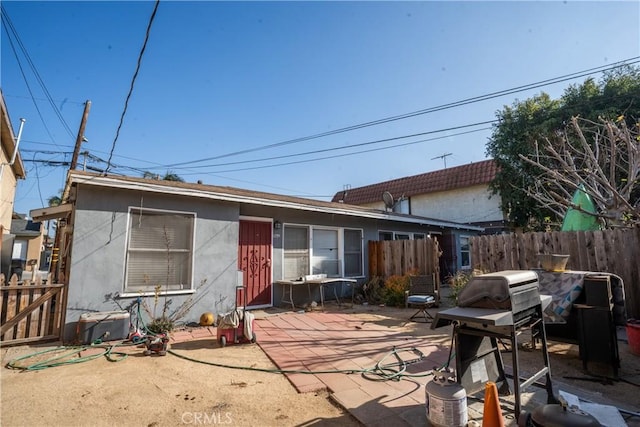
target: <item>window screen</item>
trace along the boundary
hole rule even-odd
[[[130,209],[130,224],[126,268],[126,292],[150,292],[159,286],[161,292],[173,290],[192,289],[192,263],[195,214],[167,212],[139,209]]]
[[[362,230],[344,229],[344,273],[345,277],[354,277],[363,275],[363,241]]]
[[[284,240],[283,244],[284,260],[284,278],[291,279],[301,277],[309,274],[309,232],[307,227],[291,226],[285,224],[284,231]]]

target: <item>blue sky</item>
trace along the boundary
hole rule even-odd
[[[256,148],[417,111],[610,64],[640,56],[640,2],[614,2],[432,2],[275,2],[161,1],[120,133],[115,145],[110,172],[138,176],[145,170],[163,175],[169,170],[187,180],[327,200],[346,185],[355,187],[444,168],[443,153],[448,167],[484,160],[489,129],[483,125],[343,149],[337,148],[494,120],[499,109],[543,91],[557,98],[569,84],[583,82],[583,78],[374,126],[260,150]],[[63,187],[67,168],[29,160],[69,161],[86,99],[92,102],[82,150],[106,161],[109,157],[154,4],[150,1],[95,1],[45,2],[4,0],[1,4],[65,125],[61,122],[3,17],[0,82],[16,134],[21,116],[26,119],[20,149],[29,176],[18,185],[14,211],[25,213],[42,206]],[[87,161],[89,167],[105,169],[105,162]],[[309,151],[315,154],[284,157]]]

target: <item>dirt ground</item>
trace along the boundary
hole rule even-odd
[[[345,411],[333,404],[327,392],[299,394],[282,374],[216,367],[185,360],[170,354],[166,356],[144,356],[141,348],[129,347],[122,349],[130,355],[122,361],[112,363],[102,356],[90,361],[36,371],[19,371],[4,367],[8,361],[55,346],[2,347],[1,390],[1,426],[158,426],[212,425],[261,426],[355,426],[361,425]],[[640,357],[632,355],[624,342],[620,342],[621,369],[619,377],[625,381],[590,381],[583,371],[577,346],[552,342],[549,348],[554,385],[558,390],[556,380],[586,391],[583,395],[594,400],[605,398],[622,409],[640,411]],[[276,368],[257,345],[247,344],[221,348],[210,338],[175,344],[172,348],[195,359],[230,365],[271,369]],[[346,311],[359,316],[381,316],[389,319],[389,327],[400,327],[406,320],[408,311],[383,307],[356,306]],[[523,349],[519,354],[521,367],[539,365],[540,353]],[[630,425],[640,425],[637,416]],[[28,365],[35,361],[23,361]]]
[[[87,362],[35,371],[20,371],[1,368],[2,426],[140,426],[235,425],[239,426],[334,425],[357,426],[357,422],[330,401],[327,393],[298,394],[285,377],[279,374],[222,368],[187,361],[170,354],[163,356],[144,356],[142,349],[131,347],[124,350],[131,354],[120,362],[110,362],[104,356]],[[210,338],[184,343],[174,344],[172,348],[197,359],[223,364],[263,368],[276,368],[256,344],[239,345],[220,348]],[[3,366],[10,360],[43,349],[43,347],[2,348]]]

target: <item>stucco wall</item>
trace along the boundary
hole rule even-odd
[[[3,169],[0,184],[0,194],[1,198],[0,207],[0,223],[5,231],[5,234],[9,232],[11,225],[17,181],[11,166],[6,165],[0,169]],[[1,162],[6,163],[7,161],[3,151]]]
[[[412,214],[462,223],[470,223],[495,220],[500,221],[503,217],[500,208],[500,201],[498,196],[490,197],[490,193],[486,186],[475,186],[444,192],[430,193],[425,195],[415,196],[411,198],[411,206]]]
[[[491,195],[485,184],[454,190],[412,196],[410,200],[411,204],[411,214],[440,220],[463,223],[472,223],[490,221],[500,221],[504,219],[500,207],[500,197]],[[374,203],[362,205],[379,209],[384,209],[384,203],[381,201]]]
[[[77,197],[77,208],[75,213],[71,259],[71,273],[69,279],[69,296],[66,317],[65,340],[74,339],[76,331],[76,323],[82,313],[96,311],[110,311],[119,309],[113,298],[123,307],[128,306],[136,297],[118,298],[124,287],[128,207],[139,207],[192,212],[196,212],[193,284],[198,289],[193,297],[201,298],[183,321],[197,321],[202,313],[209,312],[216,314],[228,311],[234,308],[237,264],[238,220],[239,208],[237,204],[209,201],[200,199],[140,193],[128,190],[101,189],[88,191],[80,185]],[[179,307],[190,295],[171,295],[171,308]],[[148,303],[153,307],[153,298],[147,298]]]

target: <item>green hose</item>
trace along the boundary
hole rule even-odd
[[[6,367],[12,369],[31,371],[42,370],[48,368],[87,362],[104,356],[109,362],[118,362],[123,360],[128,356],[126,353],[113,351],[117,347],[129,344],[124,344],[108,345],[97,344],[85,346],[61,346],[34,353],[14,359],[7,363]],[[30,364],[20,364],[19,362],[28,360],[41,355],[61,351],[66,351],[62,354],[53,356],[47,359]],[[82,351],[98,348],[105,350],[103,352],[81,357],[74,357],[79,356]]]
[[[223,368],[253,371],[284,374],[326,374],[330,373],[361,374],[364,378],[375,381],[384,381],[393,380],[398,381],[404,377],[425,377],[433,374],[433,370],[417,374],[412,374],[405,372],[408,365],[422,360],[423,356],[416,348],[412,347],[399,349],[395,348],[381,359],[374,367],[370,368],[343,370],[296,370],[261,368],[242,366],[224,364],[196,359],[176,352],[170,349],[168,351],[171,355],[193,362]],[[420,354],[418,358],[411,361],[404,361],[398,356],[399,352],[409,351]],[[396,356],[397,362],[387,364],[383,364],[386,358],[392,356]]]

